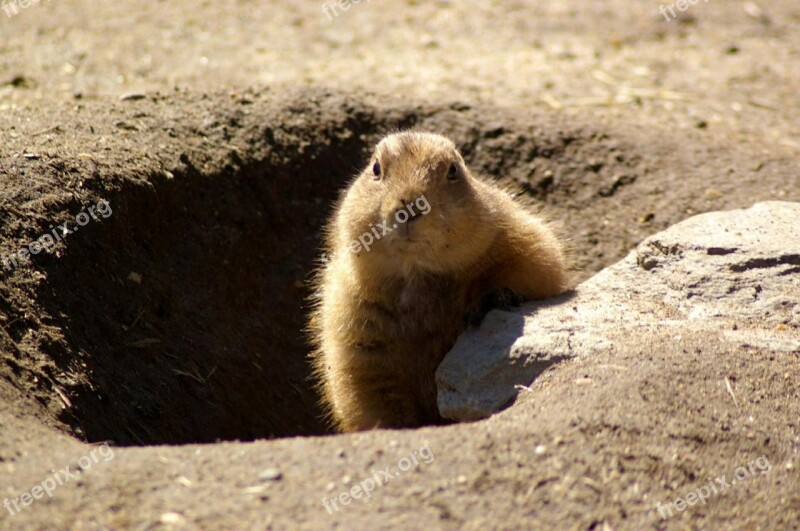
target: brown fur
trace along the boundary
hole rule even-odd
[[[388,135],[378,145],[368,166],[352,183],[343,196],[328,227],[326,250],[330,260],[317,274],[317,304],[311,320],[311,331],[316,350],[313,358],[326,410],[339,431],[353,431],[381,427],[407,427],[439,422],[434,375],[439,364],[463,328],[464,315],[485,294],[501,288],[511,289],[525,300],[556,296],[568,287],[563,247],[548,225],[494,185],[472,176],[452,141],[438,135],[412,132]],[[373,242],[369,251],[350,252],[361,234],[382,234],[379,223],[394,226],[396,209],[421,211],[428,202],[429,212],[397,227]],[[380,164],[379,179],[373,173],[376,160]],[[454,163],[457,171],[448,177]]]

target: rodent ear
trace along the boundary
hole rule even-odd
[[[380,163],[378,160],[375,160],[372,169],[374,180],[380,180],[381,176],[381,171],[382,171]]]

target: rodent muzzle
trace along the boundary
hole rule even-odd
[[[403,237],[409,238],[411,234],[411,224],[416,221],[422,218],[422,213],[413,209],[409,209],[407,205],[403,204],[403,205],[395,209],[392,214],[393,220],[393,226],[399,230]]]
[[[405,223],[409,224],[422,218],[422,214],[418,212],[409,215],[407,220]]]
[[[405,204],[395,209],[392,213],[392,221],[398,225],[408,225],[422,218],[423,217],[423,213],[413,209],[413,204],[411,209]]]

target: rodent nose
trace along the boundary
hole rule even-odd
[[[405,219],[404,223],[408,223],[409,224],[416,220],[421,219],[422,216],[420,212],[412,208],[408,208],[408,202],[403,199],[399,206],[395,209],[393,213],[394,219],[399,221]],[[401,215],[400,212],[404,212]]]

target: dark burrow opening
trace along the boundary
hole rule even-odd
[[[203,175],[189,166],[183,175],[160,175],[147,182],[126,180],[108,195],[114,214],[71,240],[64,257],[51,265],[45,292],[38,295],[63,332],[64,340],[47,346],[48,353],[63,369],[78,373],[70,394],[71,406],[62,418],[77,436],[90,441],[111,440],[118,444],[151,444],[263,438],[326,433],[309,369],[306,327],[309,291],[308,280],[318,259],[321,230],[338,193],[366,156],[370,145],[354,135],[320,147],[273,154],[260,162],[228,167],[216,175]]]

